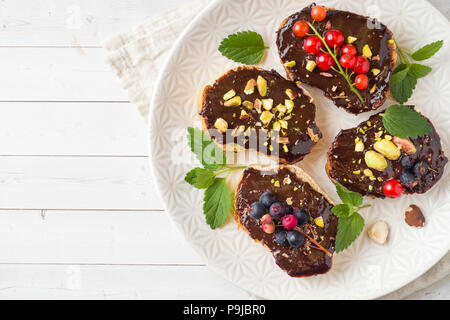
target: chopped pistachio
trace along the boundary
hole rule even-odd
[[[363,173],[364,173],[364,175],[368,177],[372,177],[373,176],[373,172],[369,169],[365,169]]]
[[[285,65],[283,66],[291,68],[296,66],[296,61],[292,60],[294,61],[290,61],[283,64]]]
[[[253,106],[257,111],[259,113],[261,113],[262,105],[262,103],[260,99],[256,99]]]
[[[278,188],[280,187],[280,182],[279,181],[275,181],[274,186]]]
[[[369,191],[372,191],[373,190],[373,186],[371,184],[369,187]]]
[[[272,109],[274,101],[273,99],[263,99],[262,102],[263,108],[269,111]]]
[[[384,139],[385,137],[385,139],[390,141],[394,138],[393,137],[389,135],[385,135]]]
[[[370,94],[372,94],[376,91],[377,85],[376,84],[370,89],[369,93],[370,91]]]
[[[363,134],[365,134],[365,132],[361,127],[359,131]]]
[[[245,88],[244,91],[245,94],[250,95],[254,93],[254,89],[256,85],[256,80],[254,79],[250,79],[247,83]]]
[[[389,44],[394,44],[395,42],[395,40],[391,39],[389,40],[388,41]]]
[[[288,108],[284,105],[280,104],[276,107],[276,110],[283,114],[286,113],[287,109]]]
[[[227,121],[222,118],[218,118],[215,123],[214,125],[215,129],[216,127],[220,132],[225,133],[228,128],[228,124]]]
[[[315,61],[310,60],[310,62],[309,60],[306,66],[306,69],[311,72],[313,72],[317,65]]]
[[[267,95],[268,87],[267,80],[265,80],[262,76],[258,76],[257,81],[257,87],[259,94],[263,97],[265,97]]]
[[[233,90],[228,91],[223,97],[223,98],[225,101],[229,100],[235,96],[236,96],[236,94],[235,90],[231,89]]]
[[[288,147],[285,145],[283,145],[283,149],[285,153],[288,153],[289,151]]]
[[[224,103],[224,106],[227,107],[231,107],[240,106],[242,102],[242,100],[240,96],[236,96],[232,98]]]
[[[294,187],[293,190],[293,191],[297,191],[298,189],[298,187]]]
[[[355,171],[353,171],[353,174],[358,175],[362,174],[361,173],[361,171],[359,170]]]
[[[363,48],[362,53],[363,51],[363,56],[367,58],[371,58],[372,56],[373,55],[369,45],[366,44]]]
[[[244,110],[241,110],[241,112],[240,119],[244,119],[244,118],[248,117],[248,113]]]
[[[378,152],[374,151],[370,150],[372,151],[367,151],[365,155],[365,161],[367,166],[378,171],[383,171],[387,168],[388,164],[384,156]]]
[[[252,108],[253,110],[253,105],[255,104],[250,101],[247,100],[243,102],[242,105],[251,110]]]
[[[317,226],[321,228],[324,228],[324,221],[322,216],[315,218],[314,221]]]
[[[274,115],[269,111],[265,111],[261,113],[260,119],[265,125],[269,124],[272,119]]]
[[[358,40],[357,38],[352,36],[348,36],[347,39],[347,43],[351,44],[357,41]]]
[[[291,89],[286,89],[285,94],[286,92],[286,95],[290,98],[288,99],[294,100],[297,96],[297,94]]]
[[[281,125],[279,121],[275,121],[277,122],[273,123],[273,130],[278,131],[282,130],[281,129]]]
[[[283,129],[288,129],[288,122],[284,120],[279,120],[280,124]]]
[[[374,68],[371,70],[374,76],[378,76],[376,75],[380,74],[381,70],[376,68]]]
[[[363,142],[361,141],[357,141],[355,145],[355,152],[363,152],[365,148],[365,146]]]

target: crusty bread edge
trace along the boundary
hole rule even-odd
[[[206,123],[206,119],[199,114],[203,107],[203,103],[206,97],[206,93],[207,89],[211,88],[211,85],[207,85],[202,89],[198,93],[196,102],[198,115],[201,123],[202,128],[204,132],[208,133],[208,129]],[[247,151],[245,148],[236,144],[222,144],[213,139],[216,144],[226,152],[233,152],[235,153]],[[288,160],[271,155],[267,155],[262,153],[258,151],[254,151],[259,155],[262,155],[268,158],[281,164],[293,164],[302,161],[304,157],[299,158],[291,162],[286,161]],[[237,67],[227,71],[215,81],[222,79],[232,72],[244,69],[251,70],[266,71],[266,70],[256,67],[242,66]],[[307,97],[313,98],[309,92],[304,88],[300,88]]]
[[[392,40],[394,40],[392,43],[388,43],[389,50],[391,59],[393,66],[393,72],[397,62],[398,58],[397,51],[397,47],[395,41],[394,36],[392,32],[389,28],[387,28],[387,32],[391,37]],[[387,99],[390,94],[390,89],[385,92],[384,96],[373,104],[372,110],[376,110],[379,108],[385,103]],[[293,77],[293,72],[288,67],[284,66],[285,71],[287,75],[288,79],[292,81]],[[285,19],[284,19],[280,27],[277,32],[277,34],[278,34],[288,21],[289,17]],[[345,11],[333,8],[325,8],[328,10],[332,10]],[[371,17],[360,15],[358,15],[366,18],[370,18]],[[283,60],[282,62],[281,57],[280,55],[280,60],[283,65]],[[311,7],[310,5],[306,8]]]
[[[285,168],[292,172],[300,181],[308,183],[314,190],[324,196],[327,201],[334,206],[333,202],[328,196],[312,178],[304,170],[299,167],[291,165],[270,165],[266,166],[256,165],[250,165],[249,168],[264,172],[264,171],[271,172],[284,169]],[[271,251],[264,243],[251,237],[248,229],[240,223],[239,215],[237,210],[238,192],[242,184],[242,180],[244,176],[245,170],[238,181],[234,196],[234,218],[237,224],[238,228],[244,230],[256,243],[260,243],[262,245],[268,250]],[[304,278],[322,274],[315,274],[311,275],[296,276],[296,278]],[[330,267],[324,274],[328,273],[332,269],[332,260]],[[287,272],[286,270],[283,271]]]

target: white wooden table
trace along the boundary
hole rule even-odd
[[[127,29],[153,15],[181,4],[184,0],[2,0],[0,4],[0,299],[23,298],[99,299],[140,298],[193,299],[251,299],[247,293],[212,272],[183,241],[165,214],[150,174],[148,165],[145,122],[128,100],[118,81],[105,63],[101,41],[110,35]],[[415,298],[450,298],[450,280],[415,296]],[[446,1],[436,1],[445,6]]]

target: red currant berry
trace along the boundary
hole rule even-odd
[[[333,29],[329,31],[328,31],[325,36],[325,40],[328,45],[331,49],[335,48],[338,49],[343,45],[344,41],[344,36],[342,32],[339,30]]]
[[[369,83],[369,79],[368,79],[367,75],[363,74],[361,74],[356,77],[355,82],[356,87],[360,90],[364,90],[368,87]]]
[[[319,22],[324,20],[326,18],[327,14],[327,10],[322,6],[316,6],[312,9],[311,14],[311,15],[314,20]]]
[[[370,67],[370,64],[366,57],[361,56],[357,56],[356,59],[356,64],[353,70],[356,74],[365,74],[369,71]]]
[[[315,36],[311,36],[307,38],[306,38],[304,42],[304,49],[310,54],[316,55],[320,53],[322,48],[323,48],[323,44],[319,37]]]
[[[391,179],[385,183],[383,187],[383,191],[386,196],[390,198],[397,198],[401,196],[403,192],[403,188],[400,182],[394,179]]]
[[[293,229],[297,226],[298,222],[297,218],[293,215],[288,215],[284,217],[283,216],[282,223],[283,227],[288,230],[292,230]]]
[[[354,56],[347,54],[343,54],[340,59],[340,64],[341,62],[342,67],[349,69],[352,69],[356,64],[356,59]]]
[[[331,67],[335,65],[335,61],[331,55],[322,52],[316,57],[316,61],[317,65],[320,69],[325,71],[330,69]]]
[[[356,47],[350,44],[346,44],[342,46],[341,51],[342,55],[346,55],[347,54],[351,56],[356,56],[357,52]]]
[[[293,27],[293,31],[296,37],[305,37],[308,32],[309,32],[309,28],[308,24],[304,21],[299,21],[295,23]]]

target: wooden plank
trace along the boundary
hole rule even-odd
[[[0,299],[190,299],[234,299],[247,299],[251,298],[246,292],[216,274],[207,267],[201,266],[90,266],[64,265],[0,265]]]
[[[0,155],[88,155],[145,156],[147,152],[147,133],[146,124],[134,105],[126,103],[10,103],[0,102]]]
[[[161,210],[163,207],[149,170],[148,158],[144,157],[16,157],[0,157],[0,209],[123,209],[146,210]]]
[[[148,264],[163,265],[167,264],[200,265],[205,264],[182,238],[169,219],[165,212],[157,211],[134,212],[104,211],[8,211],[0,211],[0,264],[32,263],[96,264]]]
[[[104,50],[99,48],[0,48],[0,65],[3,75],[8,75],[0,78],[0,101],[129,101],[114,73],[106,63]]]
[[[113,34],[126,31],[156,14],[174,8],[182,2],[178,0],[152,1],[144,0],[61,0],[57,1],[39,0],[6,0],[0,2],[1,46],[100,46],[101,41]]]

